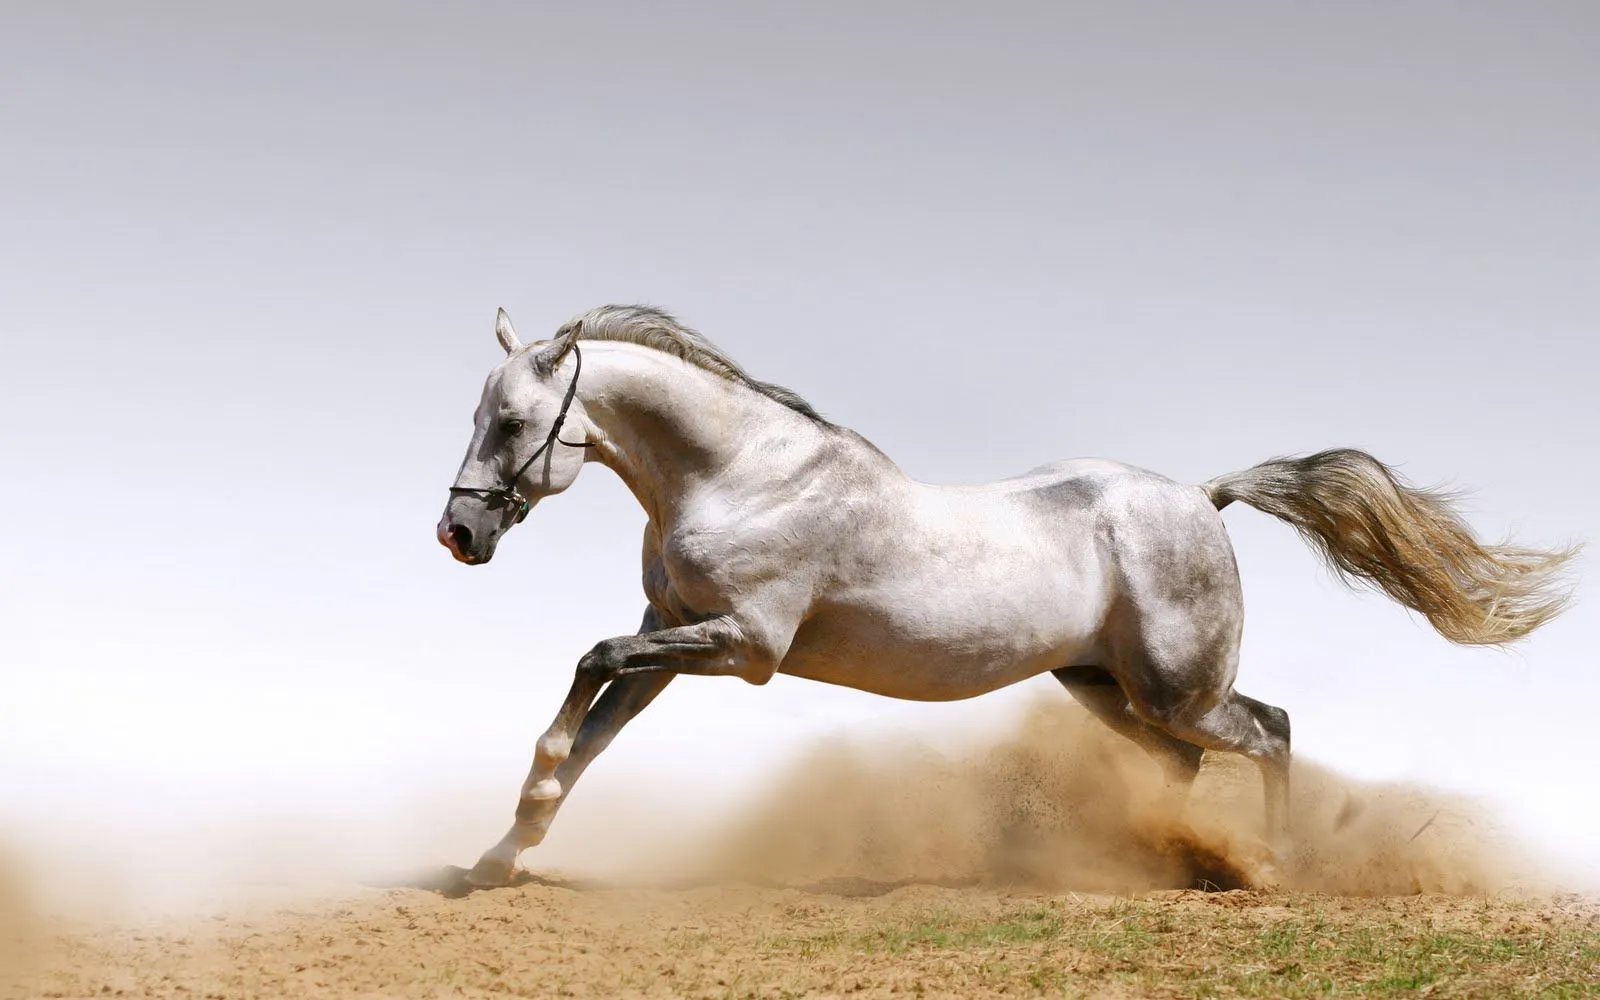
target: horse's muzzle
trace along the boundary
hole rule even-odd
[[[473,536],[471,530],[467,526],[441,521],[436,532],[439,542],[447,548],[455,559],[463,564],[474,565],[487,561],[487,557],[481,557],[471,551]]]

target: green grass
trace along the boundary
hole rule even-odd
[[[768,948],[808,956],[882,955],[947,967],[952,964],[990,988],[1010,982],[1036,992],[1067,994],[1113,984],[1137,992],[1200,997],[1300,997],[1479,996],[1600,997],[1600,936],[1592,925],[1504,924],[1439,926],[1417,919],[1332,916],[1310,900],[1288,914],[1212,908],[1176,910],[1129,900],[1087,911],[1035,906],[991,920],[938,909],[866,928],[768,940]]]

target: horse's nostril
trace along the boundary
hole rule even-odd
[[[458,552],[465,552],[471,544],[472,534],[470,529],[462,525],[451,525],[449,529],[449,535],[455,547]]]

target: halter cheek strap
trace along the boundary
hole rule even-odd
[[[592,442],[568,442],[558,438],[575,395],[579,377],[581,373],[581,351],[575,341],[572,346],[575,364],[573,377],[565,393],[561,407],[544,441],[522,464],[513,475],[508,485],[493,487],[473,487],[453,486],[448,489],[451,496],[464,495],[478,496],[486,501],[499,500],[518,509],[514,523],[519,523],[528,515],[532,502],[518,491],[517,485],[529,467],[555,443],[578,448],[594,447]]]

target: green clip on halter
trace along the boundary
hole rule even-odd
[[[555,443],[581,448],[594,447],[591,442],[568,442],[557,438],[574,399],[581,368],[581,351],[575,342],[572,347],[575,363],[573,378],[566,392],[560,409],[545,440],[514,473],[508,485],[496,487],[471,487],[451,486],[448,491],[452,496],[467,495],[481,497],[487,504],[496,501],[500,504],[515,506],[517,510],[513,524],[520,523],[525,519],[531,508],[531,501],[517,490],[517,484],[530,466]]]

